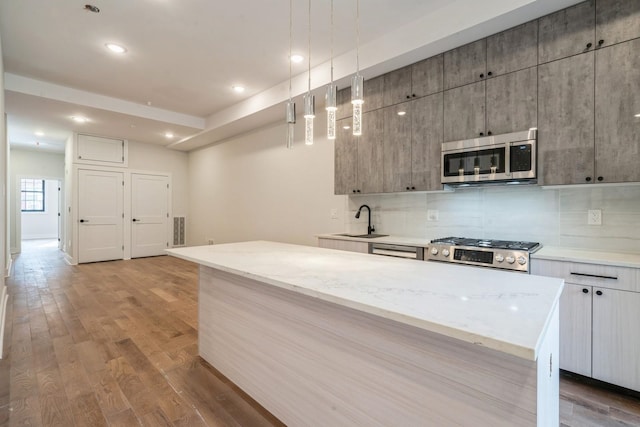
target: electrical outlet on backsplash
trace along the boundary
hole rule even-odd
[[[557,246],[610,251],[640,253],[640,186],[634,185],[606,186],[586,185],[582,187],[544,189],[536,186],[518,187],[506,186],[458,190],[452,193],[403,193],[349,196],[346,205],[345,226],[348,232],[359,232],[366,229],[366,218],[355,219],[355,214],[360,205],[366,204],[372,208],[372,221],[379,233],[428,239],[445,237],[453,235],[478,238],[536,241],[548,246]],[[585,213],[594,206],[606,212],[607,220],[597,227],[587,224]],[[438,211],[438,221],[429,221],[428,211]]]

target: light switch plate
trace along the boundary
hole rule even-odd
[[[439,219],[439,211],[437,210],[427,210],[427,220],[430,221],[438,221]]]
[[[332,210],[331,208],[330,215],[331,219],[338,219],[338,210],[334,208]]]
[[[601,225],[602,223],[602,211],[598,209],[599,210],[588,210],[588,225]]]

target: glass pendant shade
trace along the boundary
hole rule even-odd
[[[362,133],[362,105],[364,102],[364,97],[363,88],[364,80],[362,76],[358,74],[352,77],[351,93],[352,97],[351,101],[353,108],[353,124],[352,128],[354,136],[360,136]]]
[[[327,137],[330,141],[336,138],[336,123],[337,101],[337,87],[331,83],[327,88],[325,100],[325,108],[327,112]]]
[[[315,116],[315,97],[308,92],[304,97],[304,107],[305,129],[305,145],[313,145],[313,123]]]
[[[296,120],[295,102],[291,101],[288,101],[286,107],[287,132],[287,148],[293,148],[294,140],[294,132]]]

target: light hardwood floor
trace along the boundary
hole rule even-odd
[[[23,253],[15,259],[12,277],[8,279],[10,298],[5,339],[5,358],[0,361],[0,425],[65,426],[270,426],[282,424],[197,355],[197,266],[168,256],[72,266],[66,265],[54,242],[34,241],[23,244]],[[561,379],[561,422],[563,426],[640,426],[640,402],[638,398],[610,391],[564,375]]]

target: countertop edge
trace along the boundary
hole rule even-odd
[[[420,329],[507,354],[531,361],[537,360],[541,343],[547,331],[553,310],[549,312],[534,347],[527,347],[515,344],[436,323],[422,320],[358,302],[310,290],[266,277],[231,268],[211,262],[207,260],[182,254],[172,249],[165,250],[169,255],[222,271],[258,281],[273,286],[307,296],[353,309],[359,311],[391,320]],[[561,286],[558,291],[553,309],[557,306],[563,286]],[[563,283],[563,279],[557,279]]]
[[[559,247],[545,246],[531,255],[531,259],[572,262],[605,265],[640,269],[640,254],[596,251],[586,249]]]

